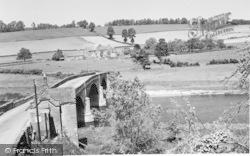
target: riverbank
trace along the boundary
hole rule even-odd
[[[147,90],[146,92],[149,96],[154,97],[162,97],[179,96],[185,96],[202,95],[238,95],[247,94],[247,92],[246,91],[236,90]]]

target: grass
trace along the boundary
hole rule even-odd
[[[24,31],[5,33],[1,33],[0,38],[0,42],[13,42],[20,41],[39,40],[47,39],[62,38],[68,37],[87,36],[96,36],[96,34],[92,32],[91,33],[88,29],[76,28],[60,28],[58,29],[52,29],[38,30]],[[189,29],[188,25],[184,24],[174,24],[170,25],[143,25],[137,26],[114,26],[115,33],[120,35],[123,29],[128,29],[132,27],[136,30],[137,34],[141,33],[156,32],[163,31],[184,30]],[[107,34],[107,27],[96,27],[95,30],[98,33],[105,35]]]

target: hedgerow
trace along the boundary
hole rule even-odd
[[[0,73],[9,74],[17,74],[32,75],[41,75],[43,72],[43,70],[37,69],[26,70],[22,69],[0,69]]]

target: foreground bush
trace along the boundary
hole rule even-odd
[[[93,113],[95,114],[96,118],[100,123],[100,127],[95,128],[95,140],[99,140],[103,146],[102,147],[102,153],[126,154],[149,153],[162,153],[163,151],[159,143],[162,140],[167,137],[166,131],[164,131],[164,125],[160,123],[160,116],[161,108],[151,103],[145,91],[144,85],[136,78],[132,81],[122,79],[119,75],[115,75],[110,78],[111,85],[109,93],[107,94],[108,100],[108,106],[106,110],[100,111],[95,110]],[[108,123],[109,127],[105,127],[105,123],[109,122]]]

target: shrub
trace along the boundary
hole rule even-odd
[[[13,69],[13,71],[12,69],[10,73],[17,74],[23,74],[24,70],[22,69]]]
[[[213,60],[215,59],[211,60],[208,64],[207,62],[207,65],[218,64],[228,64],[232,63],[233,64],[238,63],[243,61],[241,59],[240,61],[236,59],[232,59],[226,60],[228,59],[220,60]]]
[[[34,75],[40,75],[44,72],[41,70],[37,69],[34,69],[30,70],[30,73]]]
[[[136,78],[132,81],[122,79],[120,75],[116,74],[111,76],[110,79],[111,84],[110,86],[110,90],[107,95],[108,99],[108,106],[106,110],[100,111],[97,110],[93,113],[97,115],[95,115],[102,124],[94,130],[97,132],[93,137],[100,142],[103,146],[104,153],[125,154],[151,153],[152,152],[157,153],[162,153],[162,149],[158,141],[166,139],[168,135],[164,129],[164,124],[161,124],[159,118],[161,110],[161,107],[150,103],[149,98],[145,91],[144,85]],[[110,127],[104,126],[105,121],[108,121]]]

